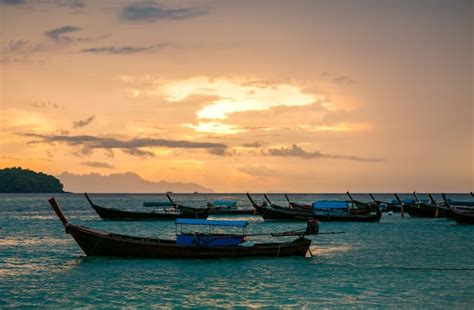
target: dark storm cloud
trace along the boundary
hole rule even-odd
[[[297,157],[305,159],[329,158],[332,159],[342,159],[355,161],[368,162],[377,162],[382,161],[382,159],[370,158],[366,158],[348,155],[334,155],[321,153],[320,151],[310,152],[305,151],[300,147],[295,144],[290,147],[286,148],[285,147],[268,149],[266,152],[262,150],[262,154],[267,156],[282,157]]]
[[[143,47],[135,46],[128,46],[114,47],[116,46],[102,47],[88,48],[80,51],[81,53],[104,54],[111,54],[126,55],[131,54],[148,53],[152,53],[162,49],[168,45],[167,43],[160,44],[151,46],[141,46]]]
[[[20,136],[28,137],[34,139],[28,143],[63,143],[72,146],[82,147],[81,153],[84,155],[90,155],[95,149],[102,149],[106,151],[111,151],[115,149],[119,149],[128,154],[141,157],[148,156],[152,157],[155,155],[150,151],[141,148],[154,147],[179,148],[192,149],[207,149],[211,154],[220,155],[225,155],[225,150],[227,149],[227,145],[221,143],[201,142],[195,142],[183,140],[153,139],[155,138],[135,138],[124,140],[86,135],[79,135],[75,136],[67,135],[44,135],[32,133],[24,133]]]
[[[84,127],[88,125],[95,120],[95,116],[91,116],[84,120],[81,120],[73,122],[73,128],[79,128]]]
[[[156,4],[151,2],[152,3],[137,3],[129,5],[123,8],[121,15],[121,19],[125,21],[138,22],[154,22],[164,20],[180,20],[192,18],[197,16],[204,15],[208,13],[206,10],[189,7],[190,8],[181,8],[171,9],[163,8]]]

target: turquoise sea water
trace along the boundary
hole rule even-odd
[[[201,260],[96,258],[85,256],[70,235],[65,234],[62,226],[47,203],[48,194],[2,194],[0,198],[0,307],[138,307],[193,307],[292,308],[349,307],[472,308],[474,303],[474,225],[460,225],[445,219],[421,219],[384,214],[380,223],[321,223],[321,232],[345,231],[344,234],[313,236],[312,257]],[[74,223],[113,232],[145,236],[174,238],[175,228],[173,222],[123,222],[101,221],[81,194],[62,194],[56,196],[69,220]],[[159,200],[161,195],[96,194],[92,196],[99,205],[130,209],[140,206],[144,201]],[[251,221],[250,232],[281,231],[305,227],[305,223],[264,222],[259,216],[222,216],[218,218],[245,219]],[[223,196],[189,195],[175,195],[175,200],[201,206],[207,199],[215,199]],[[318,198],[333,199],[345,199],[344,195],[291,195],[295,201],[310,201]],[[223,195],[238,199],[244,204],[249,205],[244,195]],[[284,202],[283,196],[271,195],[272,200]],[[470,199],[465,195],[451,195],[457,199]],[[389,196],[378,195],[377,198],[392,200]],[[357,198],[368,201],[368,197],[358,194]]]

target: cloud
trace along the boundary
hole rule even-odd
[[[282,83],[276,84],[249,83],[248,80],[240,78],[231,79],[227,78],[220,78],[212,79],[202,76],[198,76],[187,79],[179,80],[156,80],[143,88],[143,86],[130,90],[134,97],[147,96],[161,96],[170,102],[182,102],[186,99],[192,96],[206,96],[214,98],[197,112],[197,117],[200,119],[214,120],[219,119],[227,119],[230,114],[249,111],[265,111],[277,107],[283,106],[288,107],[309,106],[315,103],[321,103],[326,101],[326,97],[322,95],[306,93],[299,87],[295,85]]]
[[[115,167],[110,164],[105,162],[89,161],[85,161],[87,162],[82,162],[81,165],[86,166],[97,168],[101,168],[112,169]]]
[[[124,149],[126,150],[122,150],[126,153],[133,156],[144,157],[153,157],[155,156],[153,152],[149,151],[147,151],[139,149]]]
[[[147,156],[153,157],[154,153],[148,150],[143,150],[143,148],[151,148],[156,147],[173,148],[196,149],[206,149],[212,154],[223,156],[226,155],[225,150],[227,149],[227,145],[221,143],[203,142],[195,142],[183,140],[153,139],[155,138],[135,138],[123,140],[112,138],[101,137],[86,135],[70,136],[72,135],[45,135],[33,133],[24,133],[18,135],[34,139],[28,143],[63,143],[71,146],[82,147],[81,154],[90,155],[95,149],[102,149],[108,152],[115,149],[119,149],[130,155],[142,157]]]
[[[44,36],[56,43],[67,44],[75,42],[79,42],[92,41],[103,39],[110,35],[104,35],[93,37],[84,37],[70,36],[82,30],[82,28],[70,25],[66,25],[61,27],[49,30],[43,33]]]
[[[252,148],[259,148],[263,146],[265,144],[261,142],[255,142],[253,143],[249,143],[243,144],[243,147]]]
[[[56,42],[70,42],[77,39],[69,36],[67,35],[69,34],[77,32],[81,30],[81,28],[73,26],[67,25],[44,32],[44,35],[48,38]]]
[[[372,129],[372,124],[364,122],[355,123],[345,122],[340,122],[335,124],[327,125],[299,125],[298,128],[305,130],[317,132],[353,132],[368,131]]]
[[[17,5],[21,5],[26,4],[26,0],[0,0],[0,4],[13,5],[11,6]]]
[[[123,55],[143,53],[153,53],[159,51],[170,44],[164,43],[156,45],[148,46],[141,46],[143,47],[135,46],[126,46],[116,47],[112,46],[108,47],[101,47],[89,48],[80,50],[81,53],[104,54],[116,54]]]
[[[81,8],[85,7],[85,5],[84,1],[80,0],[43,0],[39,1],[23,0],[0,0],[0,5],[2,4],[16,6],[24,5],[28,4],[43,5],[51,5],[59,7],[66,7],[75,9],[77,8]]]
[[[382,159],[372,158],[366,158],[354,156],[346,155],[338,155],[324,154],[319,151],[311,152],[307,152],[297,145],[293,143],[292,147],[271,148],[266,151],[262,151],[262,154],[266,156],[283,157],[297,157],[305,159],[329,158],[332,159],[342,159],[355,161],[368,162],[377,162],[382,161]]]
[[[42,50],[44,46],[40,44],[31,44],[29,41],[21,39],[17,39],[15,40],[11,40],[6,43],[2,44],[0,51],[0,62],[6,63],[11,62],[22,62],[27,58],[28,54]]]
[[[88,125],[93,121],[94,121],[95,117],[93,114],[92,116],[91,116],[84,120],[81,120],[73,122],[73,128],[80,128],[84,127]]]
[[[242,129],[237,126],[233,125],[230,125],[218,122],[203,122],[199,121],[198,125],[188,124],[184,124],[183,126],[191,128],[195,131],[198,132],[212,133],[221,134],[235,134],[244,132],[247,130]]]
[[[86,37],[70,36],[82,30],[81,28],[73,26],[67,25],[61,27],[49,30],[43,33],[44,36],[49,39],[49,42],[42,42],[38,43],[32,42],[22,39],[17,39],[11,40],[6,43],[3,43],[0,49],[0,62],[22,62],[28,59],[29,56],[35,53],[46,52],[57,50],[63,48],[69,44],[76,42],[94,41],[105,38],[109,35],[105,35],[94,37]]]
[[[80,0],[54,0],[50,2],[52,4],[61,7],[78,8],[82,8],[86,6],[84,1]]]
[[[208,153],[219,156],[230,156],[235,155],[235,152],[229,152],[227,151],[227,147],[213,147],[215,148],[210,148],[208,149]]]
[[[51,108],[58,109],[59,107],[59,105],[58,104],[47,101],[37,101],[29,105],[35,108],[42,109],[46,109]]]
[[[356,81],[351,78],[347,76],[341,76],[333,79],[334,82],[337,83],[347,85],[351,85],[356,83]]]
[[[3,54],[4,53],[12,53],[24,51],[28,44],[28,41],[26,40],[11,40],[7,43],[9,44],[4,45],[1,50]]]
[[[188,8],[183,8],[169,9],[163,8],[156,4],[151,2],[152,3],[140,3],[132,4],[127,6],[122,9],[121,18],[122,20],[132,22],[155,22],[163,20],[182,20],[191,18],[207,14],[207,10],[199,9],[190,7]]]

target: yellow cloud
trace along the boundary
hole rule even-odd
[[[157,80],[150,89],[129,89],[130,96],[153,96],[160,95],[170,102],[179,102],[193,95],[198,95],[213,96],[219,98],[206,105],[196,113],[199,119],[225,119],[232,113],[248,111],[258,111],[267,110],[273,107],[282,106],[306,106],[318,101],[325,102],[325,96],[305,93],[297,86],[290,84],[285,84],[253,83],[250,80],[241,78],[235,79],[222,78],[214,79],[210,79],[206,77],[194,77],[189,79],[179,80]],[[121,80],[129,82],[134,80],[128,77]]]
[[[34,112],[20,110],[14,109],[4,109],[0,115],[0,127],[3,132],[12,132],[17,133],[21,131],[25,131],[46,132],[52,131],[54,128],[51,121],[47,117],[42,114]]]
[[[368,123],[352,123],[342,122],[332,125],[318,125],[314,126],[310,125],[300,125],[299,128],[311,131],[330,132],[346,132],[363,131],[367,131],[372,129],[372,125]]]
[[[217,122],[199,122],[198,125],[188,124],[184,124],[185,127],[189,127],[193,129],[197,132],[213,133],[220,134],[235,134],[243,132],[245,132],[245,130],[233,125],[230,125]]]

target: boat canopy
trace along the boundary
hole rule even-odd
[[[174,204],[168,201],[152,201],[150,202],[143,202],[143,206],[146,207],[160,207],[169,206],[173,206]]]
[[[219,199],[221,200],[216,200],[212,201],[212,204],[218,206],[235,206],[237,205],[237,201],[235,200],[231,200]]]
[[[197,225],[218,226],[222,226],[239,227],[243,228],[247,226],[248,225],[248,221],[224,220],[215,220],[193,219],[183,218],[180,218],[176,219],[175,224],[190,225]]]
[[[313,208],[316,209],[347,209],[348,205],[348,203],[344,201],[317,201],[313,203]]]

